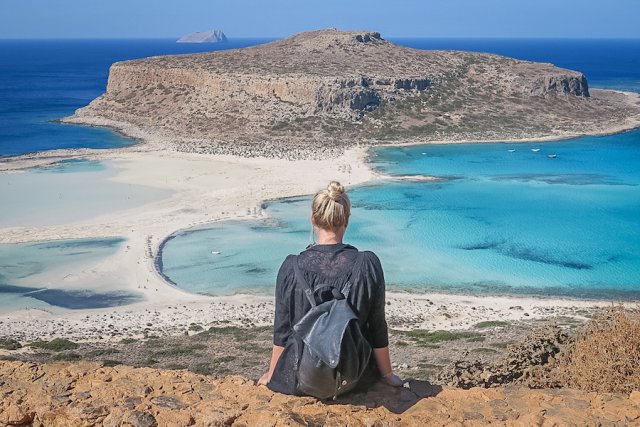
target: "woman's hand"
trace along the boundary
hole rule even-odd
[[[257,385],[264,385],[266,386],[270,379],[270,372],[268,371],[264,373],[258,381]]]
[[[389,373],[385,375],[382,377],[385,382],[389,385],[395,387],[399,387],[401,386],[405,383],[402,379],[392,372],[389,372]]]

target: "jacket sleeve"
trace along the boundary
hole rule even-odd
[[[275,305],[274,328],[274,337],[273,341],[274,345],[285,347],[288,339],[292,332],[290,306],[292,294],[292,283],[294,279],[294,274],[292,262],[297,258],[290,256],[285,259],[278,272],[275,291]]]
[[[371,306],[368,319],[369,330],[373,348],[383,348],[389,346],[388,335],[388,328],[385,315],[385,282],[384,275],[381,264],[377,256],[373,252],[368,252],[369,265],[368,278],[371,289]]]

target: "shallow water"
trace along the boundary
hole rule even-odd
[[[82,288],[65,286],[65,279],[74,268],[90,266],[116,253],[125,240],[120,238],[65,240],[17,244],[0,244],[0,313],[25,308],[38,308],[48,310],[54,307],[74,309],[108,307],[142,301],[142,295],[126,291],[117,283],[108,284],[98,288],[94,284],[88,283]]]
[[[169,195],[170,191],[149,187],[122,183],[109,180],[117,174],[117,169],[109,163],[89,161],[68,161],[46,168],[37,168],[14,173],[0,173],[0,180],[0,222],[0,227],[47,225],[61,224],[88,219],[103,214],[132,208],[159,200]]]
[[[389,289],[418,291],[439,290],[462,292],[574,296],[582,298],[640,298],[640,130],[606,137],[588,137],[567,141],[532,144],[472,144],[379,148],[372,151],[372,164],[387,175],[434,175],[446,177],[445,181],[392,181],[352,189],[353,215],[345,240],[363,249],[373,250],[379,255],[384,266]],[[271,292],[279,265],[287,254],[302,251],[308,241],[308,198],[296,198],[268,204],[269,220],[220,223],[213,227],[181,233],[167,243],[163,255],[164,273],[179,286],[195,292],[222,294],[240,291]]]

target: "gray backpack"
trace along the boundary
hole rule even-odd
[[[296,365],[297,369],[297,392],[321,399],[334,398],[355,388],[368,365],[372,350],[370,344],[363,335],[360,322],[348,300],[349,292],[359,277],[364,256],[364,252],[358,252],[350,281],[344,287],[342,291],[332,288],[333,299],[317,304],[313,290],[301,272],[296,259],[294,265],[296,281],[300,285],[312,307],[293,327],[294,334],[303,347]]]

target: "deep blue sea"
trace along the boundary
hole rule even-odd
[[[446,179],[440,182],[391,181],[350,189],[355,211],[346,239],[362,249],[374,250],[383,261],[389,289],[419,291],[432,290],[483,293],[553,295],[602,298],[640,298],[640,130],[617,135],[537,144],[486,144],[374,149],[371,153],[372,165],[389,175],[437,175]],[[160,54],[179,54],[247,46],[269,41],[245,39],[222,45],[177,44],[172,40],[100,40],[0,41],[0,155],[7,156],[49,149],[78,147],[109,148],[133,143],[110,130],[53,123],[52,120],[69,115],[104,92],[111,62]],[[180,287],[203,293],[228,294],[240,291],[271,293],[279,264],[286,254],[301,251],[308,242],[308,197],[267,203],[268,221],[233,221],[180,233],[164,247],[163,272]],[[469,50],[496,53],[522,59],[546,62],[585,73],[591,86],[640,92],[640,40],[591,40],[391,39],[413,48]],[[39,304],[60,305],[73,294],[49,292],[37,280],[63,265],[62,258],[71,265],[93,262],[114,252],[113,240],[62,241],[57,245],[3,245],[0,249],[0,305],[16,306],[31,298]],[[71,308],[92,307],[100,302],[76,293]],[[84,164],[67,165],[59,173],[88,173]],[[107,305],[127,303],[137,298],[112,294]],[[91,250],[73,250],[86,244]],[[13,218],[0,218],[12,224]],[[100,173],[93,164],[90,171]]]
[[[71,115],[77,109],[86,105],[105,91],[110,65],[117,61],[167,54],[183,54],[242,47],[261,43],[267,40],[241,39],[224,44],[178,44],[173,40],[0,40],[0,157],[58,148],[107,148],[133,144],[132,140],[123,137],[109,130],[73,125],[62,125],[50,121]]]

